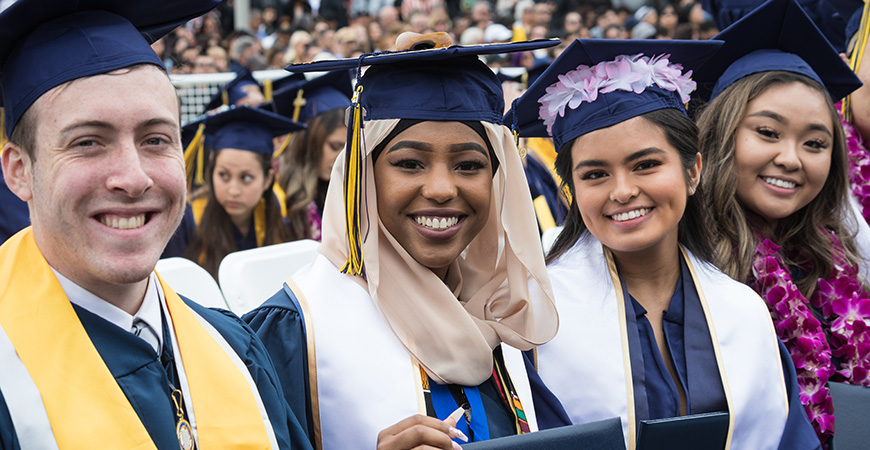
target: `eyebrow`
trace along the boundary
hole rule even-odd
[[[104,129],[115,129],[114,125],[108,122],[99,120],[85,120],[72,123],[61,130],[61,134],[66,134],[78,128],[88,128],[88,127]],[[173,120],[158,117],[147,120],[138,124],[136,128],[141,129],[154,126],[167,125],[173,127],[178,127],[179,125]]]
[[[652,154],[662,154],[666,151],[656,147],[651,147],[643,149],[634,152],[624,158],[622,162],[626,163],[645,157]],[[602,167],[608,165],[604,160],[586,160],[584,161],[580,161],[574,168],[575,171],[585,167]]]
[[[749,115],[749,117],[767,117],[777,121],[784,125],[788,125],[789,121],[783,116],[774,112],[766,110],[764,110]],[[828,127],[822,124],[814,123],[808,125],[807,129],[813,131],[820,131],[832,136],[832,133]]]
[[[408,140],[404,140],[396,143],[386,152],[389,153],[400,149],[407,148],[429,152],[435,152],[434,145],[428,142]],[[448,150],[451,153],[473,150],[482,154],[488,156],[487,150],[479,144],[474,142],[463,142],[449,145]]]

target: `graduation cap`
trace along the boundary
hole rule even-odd
[[[353,93],[350,70],[336,70],[309,80],[300,74],[302,80],[297,79],[281,87],[274,92],[272,101],[260,106],[276,113],[300,122],[307,122],[313,117],[334,109],[345,109],[350,106]]]
[[[0,99],[0,105],[5,109],[5,130],[10,134],[23,114],[42,94],[59,85],[75,79],[104,73],[142,63],[153,64],[162,68],[162,62],[149,45],[188,20],[199,16],[219,5],[217,0],[186,0],[182,2],[131,0],[126,1],[104,0],[22,0],[14,3],[0,13]]]
[[[818,82],[827,89],[835,103],[861,85],[860,81],[798,4],[793,0],[769,0],[713,38],[726,41],[716,57],[697,70],[694,76],[699,84],[698,96],[704,99],[712,99],[737,80],[752,74],[769,71],[786,71],[804,75]]]
[[[553,137],[557,151],[577,137],[595,130],[608,127],[645,113],[670,107],[685,112],[685,104],[696,83],[690,80],[691,71],[707,61],[722,45],[721,41],[643,40],[619,40],[577,39],[560,55],[513,105],[504,118],[504,123],[524,137]]]
[[[344,196],[346,205],[346,224],[350,250],[348,260],[341,269],[344,273],[363,276],[361,234],[362,172],[364,153],[361,147],[362,120],[396,119],[478,121],[499,124],[504,110],[504,100],[500,82],[491,69],[479,59],[480,55],[509,53],[551,47],[560,43],[558,39],[510,43],[416,49],[413,43],[411,49],[364,54],[357,58],[323,61],[287,66],[287,70],[294,72],[326,71],[356,69],[358,81],[351,107],[345,162]],[[424,34],[418,42],[431,42]],[[369,67],[361,76],[363,66]]]
[[[253,76],[252,72],[246,68],[242,68],[236,75],[234,79],[222,87],[218,93],[214,95],[210,101],[205,105],[205,111],[210,111],[223,105],[232,106],[249,95],[248,89],[253,86],[260,90],[260,85]]]
[[[182,135],[195,134],[185,151],[185,163],[187,168],[189,184],[194,177],[193,168],[197,168],[196,180],[197,184],[203,184],[204,150],[205,146],[214,150],[229,149],[243,150],[272,156],[274,148],[272,138],[305,128],[305,125],[262,109],[243,106],[229,108],[216,114],[202,116],[196,120],[185,125],[182,129]]]
[[[804,11],[821,32],[838,51],[843,51],[845,47],[844,30],[851,13],[857,6],[850,4],[857,0],[797,0]],[[711,14],[718,29],[723,30],[749,14],[764,2],[760,0],[701,0],[702,8]],[[765,28],[759,28],[759,32]],[[849,9],[847,13],[843,11]]]

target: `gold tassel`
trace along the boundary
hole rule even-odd
[[[223,105],[229,105],[229,95],[227,90],[225,88],[222,92],[221,96]]]
[[[184,159],[185,163],[188,187],[190,187],[194,181],[199,185],[204,184],[203,173],[204,156],[205,124],[201,123],[198,128],[194,137],[184,151]],[[196,177],[194,177],[194,165],[196,165]]]
[[[0,156],[2,156],[5,145],[8,141],[8,138],[6,133],[5,124],[5,108],[0,107]]]
[[[271,79],[266,79],[263,83],[263,90],[264,98],[266,102],[271,102],[273,99],[273,83]]]
[[[352,100],[351,111],[352,115],[348,128],[348,147],[346,155],[344,186],[344,192],[346,211],[346,229],[349,245],[349,252],[348,259],[341,269],[343,273],[365,277],[363,262],[361,228],[362,185],[364,181],[362,176],[363,168],[363,151],[361,147],[362,116],[359,98],[363,88],[361,84],[357,86],[355,94]]]
[[[289,145],[290,142],[293,135],[292,133],[288,133],[281,146],[273,152],[272,158],[275,159],[279,158],[282,155]]]
[[[298,121],[302,108],[306,105],[307,101],[304,97],[304,89],[299,89],[293,103],[294,107],[294,111],[292,117],[292,121]]]
[[[865,0],[857,39],[851,55],[849,59],[849,65],[856,74],[862,61],[865,48],[867,44],[868,36],[868,28],[870,28],[868,17],[870,17],[870,0]],[[849,123],[852,123],[851,98],[849,94],[841,103],[841,113],[845,121]]]

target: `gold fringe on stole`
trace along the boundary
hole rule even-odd
[[[618,272],[612,252],[602,244],[602,247],[609,272],[616,296],[618,310],[624,371],[625,375],[625,383],[627,402],[628,450],[635,450],[636,446],[636,417],[633,385],[627,327],[625,311],[625,301],[624,294],[622,290]]]
[[[862,61],[865,48],[867,44],[868,36],[868,29],[870,29],[870,6],[870,0],[865,0],[859,30],[857,34],[857,39],[851,55],[849,59],[849,64],[853,72],[857,73]],[[851,99],[851,93],[841,102],[841,113],[845,121],[850,123],[852,122]]]
[[[316,357],[315,334],[314,326],[309,305],[305,296],[301,289],[290,276],[284,282],[289,289],[295,296],[302,310],[301,313],[303,319],[305,331],[308,367],[310,404],[313,433],[312,439],[315,450],[323,450],[322,437],[322,433],[320,420],[319,397]]]
[[[729,419],[729,424],[727,433],[725,449],[730,450],[732,442],[734,427],[734,417],[733,406],[734,404],[723,362],[719,341],[709,307],[697,274],[691,260],[681,244],[679,249],[692,277],[705,317],[713,346],[719,373],[723,384],[723,388],[728,407]],[[784,382],[782,385],[786,400],[788,397],[785,388]],[[788,401],[786,401],[785,407],[788,412]]]
[[[365,277],[363,262],[361,235],[361,210],[363,182],[363,162],[364,156],[361,142],[362,134],[362,116],[359,97],[363,89],[361,84],[356,88],[351,107],[351,119],[348,125],[348,146],[346,154],[346,166],[344,182],[344,192],[346,211],[346,230],[349,246],[349,252],[348,259],[341,269],[342,273]]]
[[[194,184],[204,185],[204,156],[205,124],[201,123],[198,128],[194,137],[184,151],[184,157],[187,179],[188,188]]]

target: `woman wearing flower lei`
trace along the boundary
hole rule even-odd
[[[853,231],[856,222],[848,202],[848,164],[845,137],[833,102],[858,87],[858,80],[800,8],[792,0],[771,0],[715,37],[726,42],[714,61],[695,72],[698,80],[715,80],[710,102],[699,116],[700,152],[707,157],[704,178],[717,189],[707,190],[705,199],[713,214],[708,223],[715,228],[717,255],[722,271],[752,286],[767,303],[778,334],[790,352],[797,370],[802,402],[821,442],[827,447],[835,429],[833,404],[826,383],[833,380],[868,386],[870,363],[870,300],[859,276]]]
[[[721,41],[616,41],[583,39],[573,42],[516,103],[506,119],[523,136],[552,135],[558,154],[555,167],[573,199],[564,228],[546,259],[562,326],[554,339],[537,349],[537,367],[542,380],[559,399],[574,424],[620,416],[627,448],[635,450],[640,421],[722,411],[728,412],[727,449],[816,449],[820,444],[801,409],[793,366],[776,336],[772,322],[756,292],[728,277],[712,265],[713,250],[705,221],[709,215],[703,202],[702,158],[697,148],[697,131],[684,106],[696,84],[681,64],[694,69],[717,51]],[[712,448],[705,442],[696,448]]]

